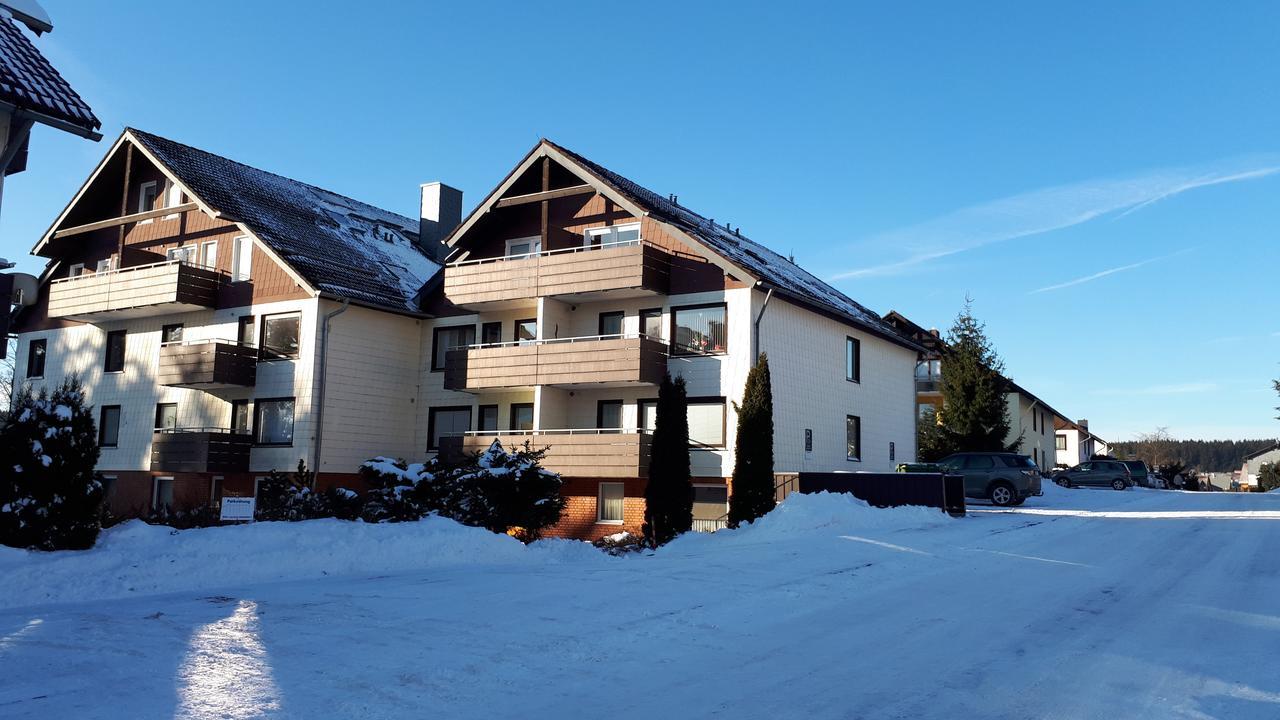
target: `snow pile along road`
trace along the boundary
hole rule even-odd
[[[516,539],[434,516],[412,523],[370,524],[327,519],[293,523],[273,522],[178,531],[134,520],[106,530],[95,548],[87,551],[44,553],[0,547],[0,608],[133,597],[182,591],[193,592],[262,583],[339,576],[384,574],[461,565],[519,563],[556,563],[568,560],[602,562],[605,556],[587,543],[549,539],[526,547]]]

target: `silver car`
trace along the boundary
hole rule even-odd
[[[1133,482],[1130,469],[1122,462],[1113,460],[1091,460],[1067,469],[1054,472],[1053,481],[1067,488],[1088,486],[1099,487],[1109,487],[1122,491],[1132,486]]]
[[[938,462],[950,473],[964,475],[965,497],[987,499],[997,506],[1021,505],[1028,497],[1042,495],[1041,474],[1035,462],[1030,457],[1013,453],[974,452],[953,454]]]

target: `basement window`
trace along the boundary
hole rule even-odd
[[[603,482],[599,484],[597,508],[597,522],[601,524],[623,524],[623,510],[625,493],[623,483],[613,482]]]

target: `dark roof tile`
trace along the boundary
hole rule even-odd
[[[102,125],[90,108],[36,47],[14,19],[0,12],[0,101],[66,122],[90,132],[96,131]]]

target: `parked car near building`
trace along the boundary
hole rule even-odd
[[[1056,483],[1068,488],[1089,486],[1100,487],[1111,487],[1116,490],[1125,490],[1133,485],[1131,473],[1125,463],[1114,460],[1094,460],[1081,463],[1073,467],[1058,471],[1053,478]]]
[[[949,472],[964,475],[965,497],[987,499],[997,506],[1021,505],[1028,497],[1042,494],[1040,473],[1038,467],[1030,457],[1013,453],[975,453],[954,453],[938,463]]]
[[[1132,484],[1135,486],[1148,487],[1155,487],[1152,483],[1152,477],[1144,461],[1140,460],[1121,461],[1130,470]]]

